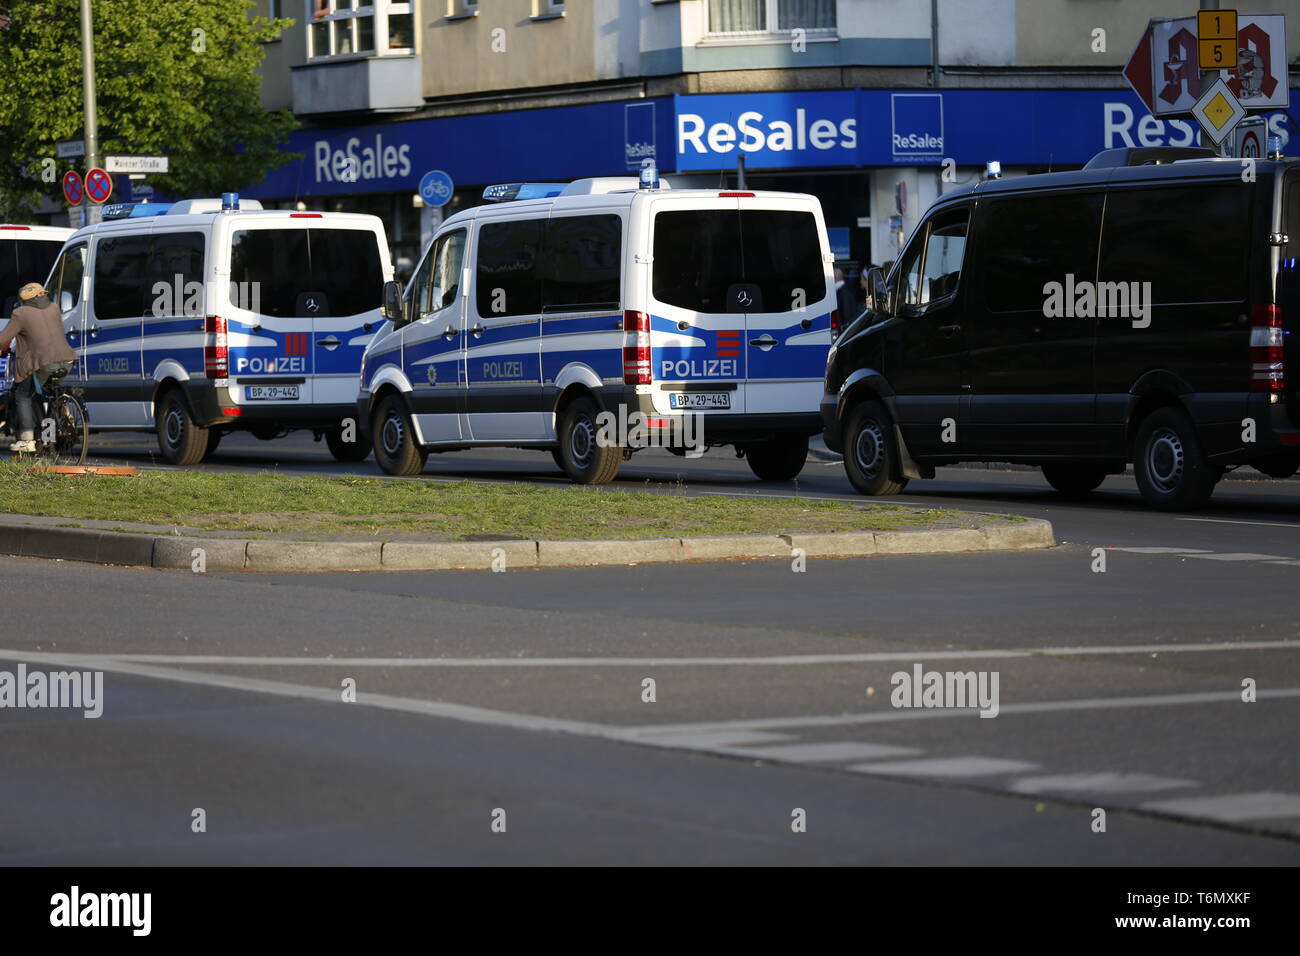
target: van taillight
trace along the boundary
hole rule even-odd
[[[628,310],[623,315],[623,329],[625,333],[623,353],[624,381],[626,385],[647,385],[651,383],[650,317],[647,313]]]
[[[1250,387],[1253,392],[1280,392],[1285,389],[1283,316],[1280,307],[1274,305],[1259,304],[1252,306],[1250,324]]]
[[[832,341],[838,336],[841,330],[841,318],[838,309],[833,309],[830,316],[830,328]]]
[[[227,320],[218,316],[206,316],[204,333],[210,337],[204,348],[204,359],[206,378],[227,378],[229,366],[227,335]]]

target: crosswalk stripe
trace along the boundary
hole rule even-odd
[[[640,739],[646,742],[660,745],[690,749],[716,749],[734,747],[742,747],[750,744],[767,743],[793,739],[791,735],[758,731],[735,731],[683,732],[648,735]]]
[[[1168,778],[1139,773],[1105,772],[1031,777],[1016,781],[1008,789],[1018,793],[1070,793],[1077,792],[1100,793],[1147,792],[1197,786],[1195,781]]]
[[[1151,802],[1141,805],[1146,809],[1188,816],[1207,818],[1227,822],[1243,822],[1255,820],[1292,817],[1300,817],[1300,795],[1267,791]]]
[[[1213,552],[1206,549],[1180,548],[1170,547],[1112,547],[1107,550],[1141,554],[1208,554]]]
[[[847,769],[862,773],[933,777],[970,777],[1031,771],[1039,768],[1037,764],[1015,760],[977,756],[941,758],[881,762],[853,765]]]
[[[1289,556],[1284,556],[1254,553],[1207,553],[1205,554],[1188,554],[1188,558],[1222,561],[1271,561],[1286,560]]]
[[[745,748],[744,752],[751,756],[776,760],[799,762],[819,762],[842,761],[858,759],[865,760],[883,757],[900,757],[918,754],[923,751],[915,748],[848,741],[835,741]]]

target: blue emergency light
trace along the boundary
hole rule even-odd
[[[106,220],[111,220],[131,218],[138,218],[161,215],[165,214],[172,206],[168,203],[117,203],[104,206],[102,216]]]
[[[640,169],[639,180],[639,188],[645,190],[654,190],[658,189],[660,185],[657,167],[654,160],[650,158],[645,158]]]
[[[239,194],[234,192],[221,193],[221,212],[238,211],[240,208]]]
[[[558,197],[565,186],[561,184],[549,183],[515,183],[493,185],[485,188],[482,197],[485,202],[501,202]]]

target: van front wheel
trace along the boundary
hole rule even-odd
[[[160,453],[171,465],[192,466],[201,462],[207,451],[209,430],[196,424],[182,395],[177,388],[166,392],[159,401],[156,411],[156,430]]]
[[[788,481],[796,477],[802,470],[806,461],[808,452],[808,437],[803,435],[777,437],[756,445],[749,446],[746,450],[746,459],[752,471],[760,480],[773,482]]]
[[[1156,410],[1143,420],[1137,432],[1133,455],[1135,476],[1141,496],[1148,505],[1157,509],[1171,511],[1195,509],[1205,505],[1223,473],[1204,458],[1193,424],[1181,409],[1166,407]]]
[[[563,411],[559,433],[560,445],[558,459],[562,467],[571,480],[580,484],[603,484],[614,481],[623,459],[623,448],[599,441],[600,429],[597,423],[599,412],[595,402],[588,398],[578,398]]]
[[[870,496],[887,496],[899,494],[907,484],[907,478],[902,476],[900,457],[893,434],[894,425],[885,407],[879,402],[872,401],[860,404],[851,412],[845,429],[843,442],[845,470],[850,481],[859,493]]]
[[[428,453],[417,444],[411,419],[403,400],[397,394],[390,394],[381,401],[373,416],[372,425],[373,446],[377,462],[383,471],[396,476],[413,476],[421,473],[425,467]]]
[[[347,429],[342,425],[331,427],[325,433],[326,444],[331,454],[337,461],[347,463],[361,462],[367,458],[371,450],[370,444],[362,440],[360,436],[356,434],[357,429],[355,423],[351,423]]]

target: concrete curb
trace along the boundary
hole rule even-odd
[[[300,572],[345,571],[400,571],[585,566],[790,557],[797,547],[807,557],[849,557],[894,554],[925,554],[1046,548],[1056,545],[1051,524],[1039,518],[1010,524],[992,524],[977,528],[876,532],[730,536],[609,541],[570,540],[430,541],[315,541],[217,538],[129,533],[100,530],[0,523],[0,554],[105,564],[199,571]]]

